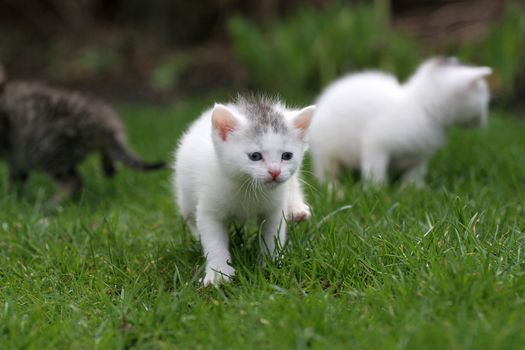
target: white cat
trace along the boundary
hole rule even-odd
[[[444,144],[447,128],[453,125],[470,127],[486,125],[490,95],[485,77],[492,73],[490,68],[462,65],[454,58],[433,58],[424,62],[406,83],[400,84],[394,76],[381,72],[363,72],[344,77],[330,85],[318,98],[315,114],[309,130],[310,145],[315,175],[322,183],[328,178],[334,181],[339,166],[359,170],[366,181],[376,184],[384,184],[388,179],[388,170],[402,172],[402,181],[422,188],[429,158]]]
[[[295,220],[302,220],[310,217],[310,211],[304,200],[298,174],[307,145],[307,132],[314,110],[313,105],[299,111],[288,109],[278,101],[255,97],[250,99],[240,98],[234,103],[225,105],[217,104],[193,123],[181,140],[175,155],[174,174],[173,182],[177,205],[193,234],[200,239],[206,259],[206,268],[203,283],[207,285],[229,280],[235,274],[230,262],[231,258],[228,248],[227,223],[231,220],[241,220],[258,219],[262,232],[261,247],[265,253],[273,254],[277,240],[282,246],[286,238],[286,224],[282,213]]]

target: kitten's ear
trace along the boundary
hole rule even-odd
[[[482,79],[492,74],[492,69],[489,67],[466,67],[468,68],[463,68],[462,77],[467,84],[472,84],[476,82],[481,79]]]
[[[215,131],[217,131],[222,140],[222,141],[226,141],[229,134],[230,133],[235,130],[239,123],[238,119],[231,110],[227,107],[221,104],[215,104],[214,108],[212,112],[212,124]]]
[[[309,127],[315,111],[315,106],[313,105],[304,108],[297,113],[293,118],[292,121],[294,127],[300,131],[301,137],[305,136]]]

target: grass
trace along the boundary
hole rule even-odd
[[[494,112],[488,129],[479,131],[452,130],[449,143],[432,161],[426,190],[391,188],[364,192],[360,186],[349,181],[345,199],[333,199],[308,176],[311,186],[306,189],[315,214],[310,222],[291,227],[289,244],[281,261],[258,264],[257,227],[251,226],[232,232],[232,251],[238,275],[233,283],[217,289],[199,286],[204,262],[198,242],[193,241],[173,206],[168,171],[145,174],[122,169],[114,180],[103,179],[96,157],[88,160],[82,167],[87,189],[81,201],[66,204],[59,213],[46,216],[40,209],[55,190],[46,176],[34,176],[22,197],[16,198],[6,192],[6,168],[0,167],[0,342],[2,349],[114,348],[247,349],[255,348],[336,349],[517,349],[525,343],[525,217],[524,208],[525,164],[525,124],[502,112]],[[211,101],[180,102],[175,108],[121,107],[134,148],[147,159],[168,158],[185,126]]]

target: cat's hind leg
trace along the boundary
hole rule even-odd
[[[103,171],[106,177],[110,178],[114,177],[114,176],[116,172],[116,168],[113,160],[107,153],[103,152],[101,155],[101,163]]]
[[[190,195],[189,195],[179,188],[177,188],[176,202],[178,207],[179,212],[182,217],[189,228],[194,238],[199,239],[200,237],[197,226],[196,215],[195,208],[197,204],[189,200]]]
[[[424,180],[427,170],[428,165],[426,161],[424,161],[410,168],[403,173],[401,181],[402,181],[402,186],[405,187],[413,185],[417,189],[423,189],[425,186],[425,180]]]
[[[191,232],[194,238],[199,238],[199,235],[197,227],[195,215],[194,213],[187,214],[189,215],[184,216],[185,221]]]
[[[314,174],[318,180],[320,184],[327,184],[327,190],[331,195],[335,195],[336,197],[341,198],[344,196],[344,191],[343,187],[339,182],[337,177],[340,164],[337,160],[326,156],[314,156],[314,160],[313,165]]]
[[[51,175],[59,187],[59,191],[52,200],[52,204],[57,205],[61,203],[70,198],[78,197],[81,193],[83,186],[82,181],[75,167],[55,172]]]
[[[373,185],[380,186],[386,184],[388,179],[388,175],[389,155],[384,151],[371,148],[364,148],[361,158],[361,174],[362,178],[367,185]]]
[[[312,154],[312,162],[314,175],[318,179],[319,183],[323,184],[329,181],[336,181],[338,168],[339,165],[337,161],[325,155],[316,154]]]

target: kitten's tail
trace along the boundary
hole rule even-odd
[[[5,87],[6,81],[6,76],[5,71],[2,64],[0,62],[0,93],[2,93]]]
[[[112,159],[119,161],[131,168],[136,170],[145,171],[155,170],[162,169],[166,168],[166,163],[161,161],[157,162],[148,162],[141,159],[133,152],[127,144],[124,136],[118,134],[110,138],[108,152]]]

